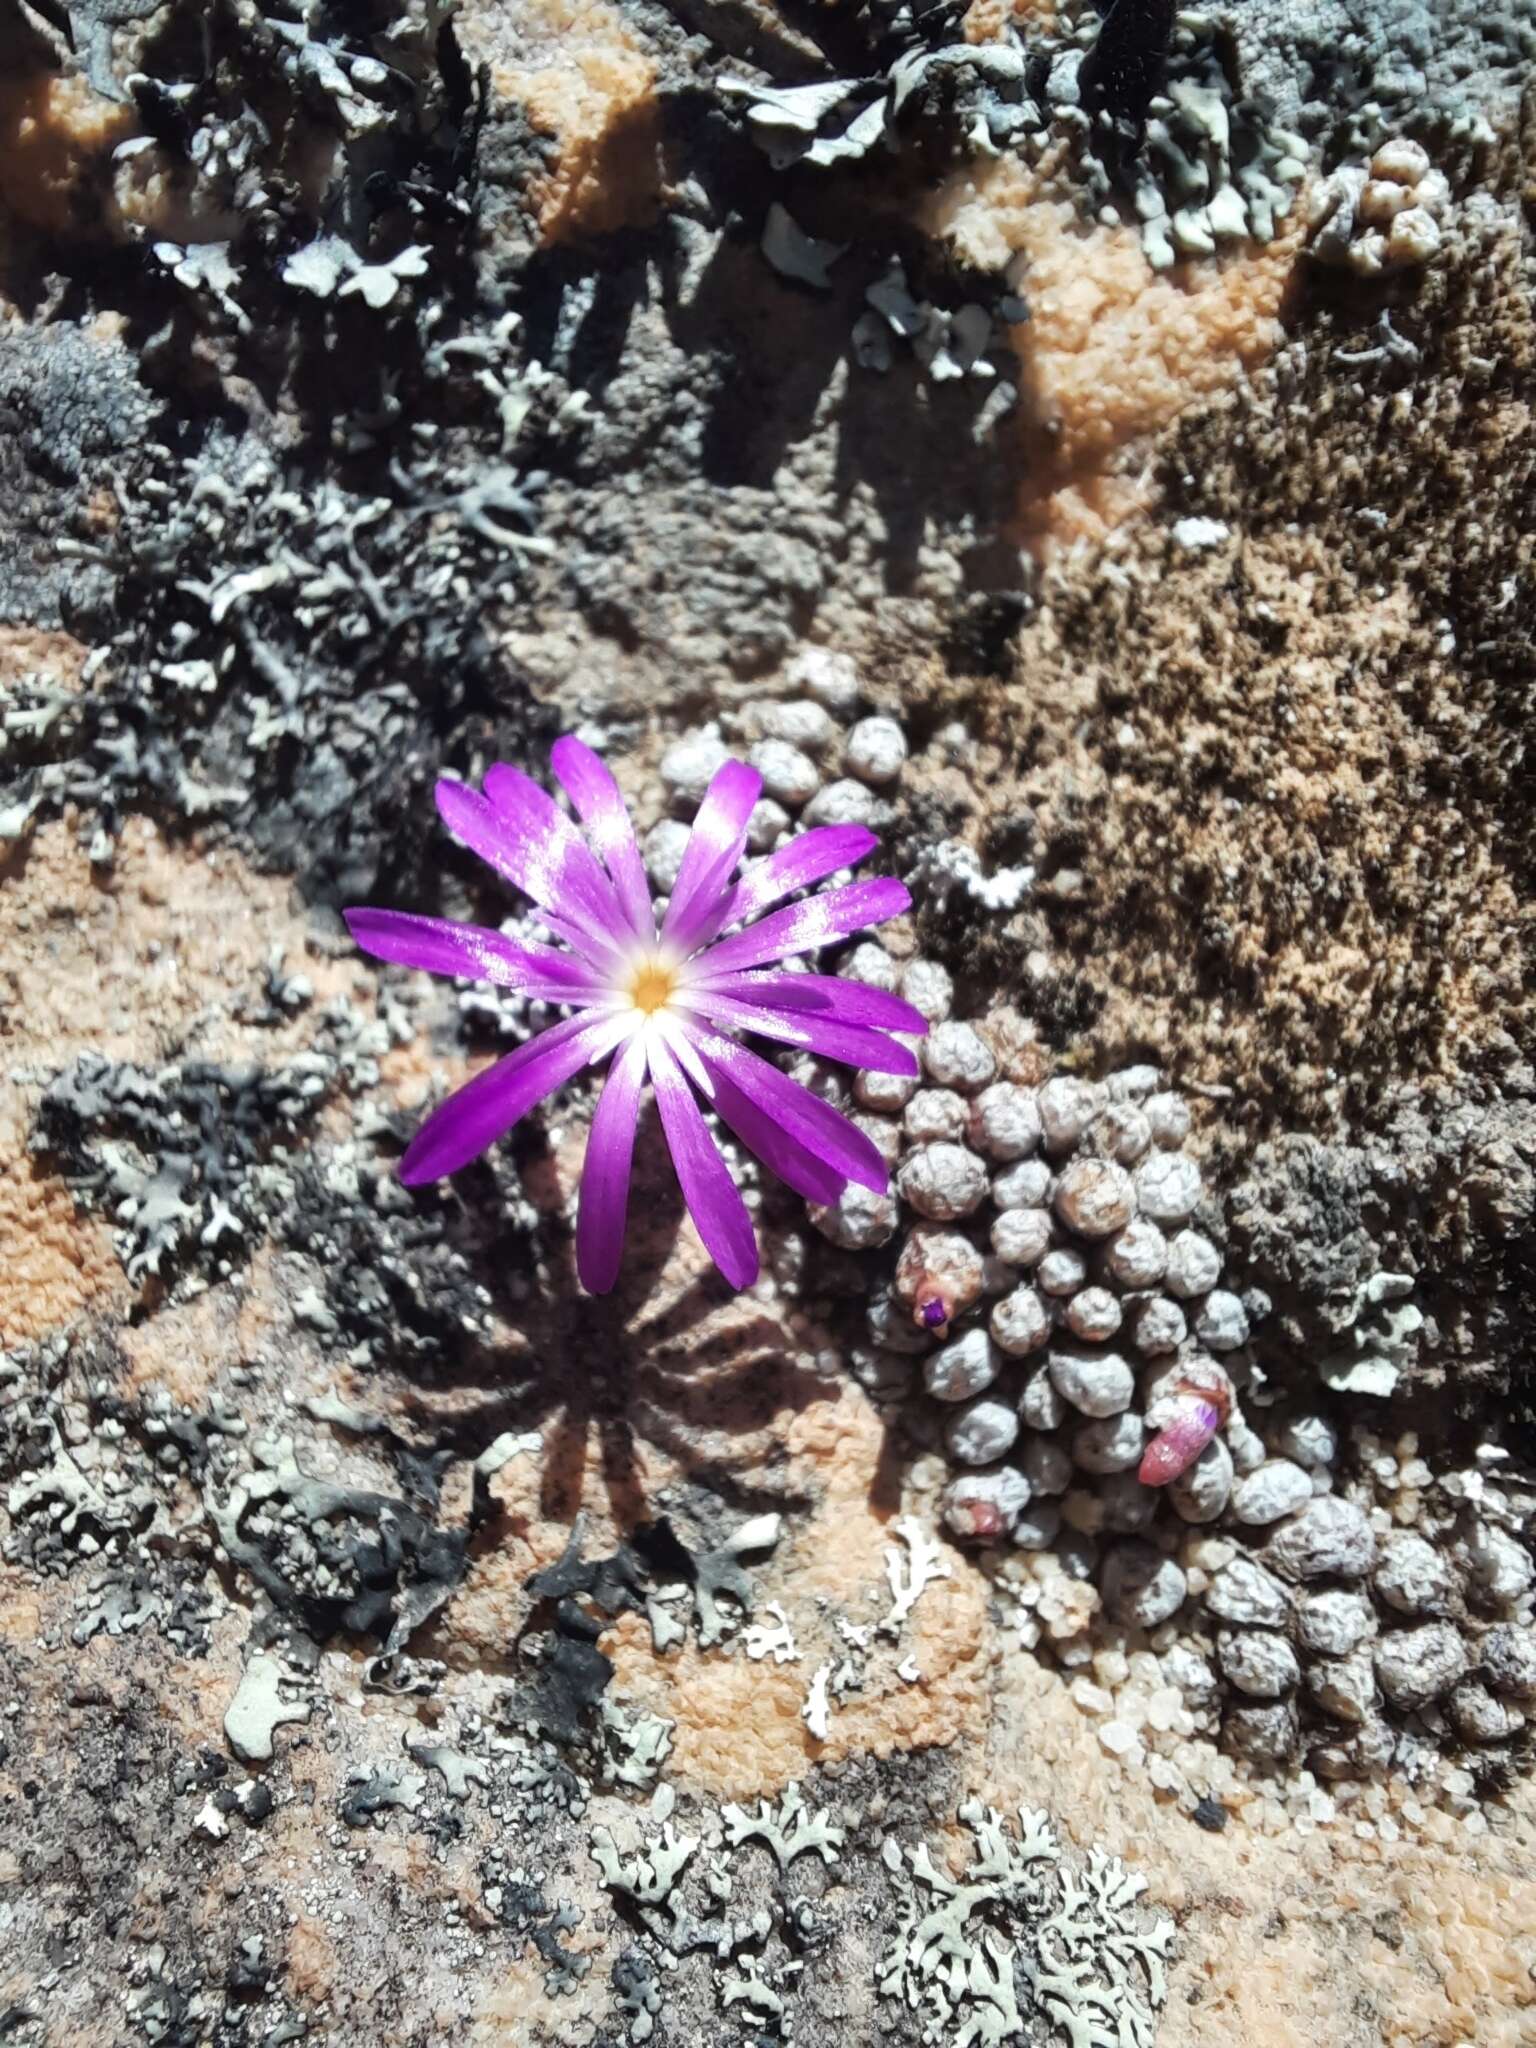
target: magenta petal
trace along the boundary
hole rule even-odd
[[[605,935],[594,934],[589,925],[541,907],[537,915],[550,932],[591,968],[595,968],[605,985],[611,986],[619,956],[614,942]]]
[[[639,1032],[614,1056],[592,1121],[582,1174],[576,1240],[578,1274],[584,1289],[593,1294],[607,1293],[615,1283],[621,1259],[640,1097],[647,1069],[645,1034]]]
[[[686,1077],[702,1100],[712,1105],[716,1090],[715,1080],[689,1035],[685,1023],[680,1019],[674,1019],[669,1027],[665,1027],[669,1047]]]
[[[650,1071],[662,1124],[686,1204],[706,1249],[728,1282],[738,1289],[750,1285],[758,1275],[758,1256],[751,1220],[740,1193],[708,1129],[692,1091],[660,1033],[652,1035],[649,1046]]]
[[[789,1130],[780,1119],[764,1112],[740,1089],[723,1068],[716,1068],[710,1076],[713,1104],[722,1119],[757,1158],[785,1184],[808,1201],[830,1206],[839,1202],[848,1182],[829,1165],[819,1153]]]
[[[576,1016],[566,1019],[532,1039],[471,1080],[440,1105],[421,1127],[402,1159],[399,1178],[408,1186],[428,1183],[463,1167],[503,1134],[534,1105],[610,1049],[626,1026],[609,1017]]]
[[[773,905],[841,869],[854,866],[879,846],[878,836],[863,826],[822,826],[803,833],[773,853],[749,865],[738,880],[721,927],[754,918]]]
[[[575,736],[564,736],[555,744],[551,757],[552,769],[588,832],[609,873],[630,927],[640,936],[654,937],[654,915],[651,894],[629,813],[608,764]]]
[[[744,1045],[691,1020],[683,1026],[714,1076],[726,1075],[761,1110],[822,1159],[838,1175],[882,1194],[889,1183],[889,1171],[872,1141],[846,1117]]]
[[[751,1032],[863,1069],[914,1077],[920,1070],[912,1051],[880,1032],[803,1010],[774,1010],[762,1004],[744,1002],[713,987],[679,997],[680,1004],[721,1024]]]
[[[497,932],[477,926],[382,909],[359,907],[342,913],[356,945],[374,957],[434,973],[485,980],[524,993],[559,1001],[594,1000],[603,992],[593,986],[590,966],[567,955],[538,945],[516,945]]]
[[[511,764],[495,763],[487,770],[484,782],[485,796],[508,829],[528,849],[538,874],[547,878],[551,908],[591,925],[611,940],[622,939],[628,929],[615,887],[581,834],[546,790]]]
[[[900,914],[910,907],[911,896],[903,884],[889,877],[850,883],[777,910],[747,929],[721,940],[698,959],[696,983],[709,986],[725,975],[810,950]]]
[[[749,817],[762,791],[761,775],[738,760],[726,760],[715,773],[695,818],[663,925],[663,937],[685,954],[721,928],[729,883],[744,851]]]
[[[929,1028],[929,1020],[914,1006],[886,992],[840,976],[783,972],[771,972],[710,979],[709,988],[740,1000],[792,1013],[809,1012],[850,1024],[921,1037]]]
[[[445,824],[454,835],[546,911],[563,919],[581,938],[581,951],[596,958],[612,951],[614,933],[626,930],[612,885],[572,823],[545,792],[516,770],[500,765],[489,770],[485,785],[498,796],[495,802],[446,777],[436,785],[437,806]]]

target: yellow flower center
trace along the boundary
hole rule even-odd
[[[678,977],[674,967],[652,959],[642,962],[634,971],[629,990],[630,1000],[636,1009],[650,1016],[665,1007],[676,990]]]

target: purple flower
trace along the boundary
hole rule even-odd
[[[714,1262],[736,1288],[755,1280],[759,1263],[750,1217],[700,1109],[700,1098],[776,1175],[811,1202],[835,1204],[851,1181],[883,1193],[888,1170],[871,1140],[845,1117],[739,1040],[745,1032],[855,1066],[910,1076],[919,1071],[912,1052],[885,1034],[925,1032],[922,1013],[889,994],[833,976],[773,969],[775,964],[879,923],[909,908],[909,891],[896,879],[867,879],[789,901],[875,850],[876,835],[856,825],[816,828],[737,873],[762,778],[740,761],[725,761],[705,792],[660,929],[632,826],[611,771],[586,745],[566,736],[553,748],[552,765],[586,835],[530,777],[503,763],[487,771],[483,795],[446,778],[435,789],[440,817],[457,838],[531,898],[558,945],[515,943],[494,930],[375,908],[346,912],[353,939],[375,957],[430,971],[487,980],[572,1013],[470,1080],[428,1118],[403,1157],[401,1179],[424,1184],[463,1167],[581,1069],[609,1060],[587,1147],[577,1223],[577,1271],[589,1292],[607,1292],[618,1277],[641,1092],[649,1080],[686,1204]]]

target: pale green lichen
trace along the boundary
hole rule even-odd
[[[992,2048],[1024,2032],[1029,2009],[1049,2019],[1073,2048],[1152,2048],[1156,2012],[1167,1996],[1165,1961],[1173,1930],[1166,1918],[1142,1928],[1133,1913],[1145,1883],[1096,1850],[1081,1875],[1061,1867],[1061,1851],[1042,1812],[1021,1809],[1016,1839],[996,1811],[973,1801],[959,1810],[976,1841],[972,1862],[962,1878],[952,1878],[936,1866],[925,1844],[904,1850],[892,1840],[885,1843],[884,1861],[899,1885],[896,1930],[877,1968],[878,1991],[922,2015],[924,2043],[954,2042],[964,2048]],[[1010,1943],[999,1930],[1000,1922],[1019,1936]]]
[[[822,1663],[813,1674],[811,1685],[801,1709],[801,1716],[814,1740],[822,1743],[828,1735],[830,1707],[828,1688],[834,1670],[830,1663]]]
[[[886,1573],[894,1603],[880,1624],[882,1631],[893,1634],[899,1632],[929,1583],[951,1577],[950,1565],[937,1542],[913,1516],[906,1516],[895,1524],[895,1532],[907,1547],[905,1557],[900,1549],[892,1548],[886,1551]]]
[[[291,1676],[278,1658],[260,1651],[250,1658],[224,1719],[225,1735],[235,1756],[245,1762],[265,1762],[273,1759],[273,1733],[282,1724],[308,1722],[312,1711],[311,1701],[287,1701],[281,1689]]]
[[[784,2015],[784,2001],[763,1978],[759,1961],[752,1959],[747,1962],[742,1975],[723,1980],[720,1990],[720,2003],[728,2009],[737,2004],[744,2004],[765,2020],[777,2020]]]
[[[601,1705],[602,1777],[604,1782],[621,1784],[644,1790],[654,1785],[671,1750],[675,1722],[605,1699]]]
[[[661,2009],[661,1987],[648,1960],[639,1949],[629,1949],[614,1964],[612,1978],[620,2009],[628,2021],[631,2041],[638,2044],[648,2041],[655,2032],[655,2020]]]
[[[466,1800],[471,1783],[484,1786],[490,1783],[490,1774],[485,1764],[477,1758],[463,1754],[447,1744],[413,1744],[407,1735],[404,1739],[405,1752],[417,1763],[435,1771],[442,1777],[449,1797],[457,1801]]]
[[[782,1870],[801,1854],[816,1852],[828,1866],[833,1863],[846,1838],[843,1829],[834,1824],[827,1809],[811,1811],[797,1783],[791,1782],[776,1805],[761,1799],[754,1813],[736,1804],[727,1804],[722,1811],[728,1845],[733,1849],[751,1839],[763,1840],[775,1855]]]
[[[697,1838],[676,1834],[670,1825],[664,1825],[659,1836],[644,1849],[626,1859],[621,1856],[609,1829],[598,1826],[591,1836],[591,1855],[598,1865],[605,1886],[631,1899],[639,1908],[675,1912],[668,1902],[674,1886],[700,1845]]]
[[[1152,2048],[1156,2032],[1155,2014],[1167,1997],[1166,1961],[1174,1933],[1172,1921],[1162,1916],[1143,1929],[1133,1916],[1147,1881],[1128,1872],[1119,1860],[1094,1849],[1083,1873],[1062,1872],[1062,1904],[1041,1928],[1037,1940],[1040,1966],[1028,1971],[1036,1999],[1047,2010],[1073,2048]]]
[[[759,1623],[750,1624],[745,1630],[744,1643],[748,1658],[757,1662],[771,1656],[776,1665],[799,1660],[801,1654],[791,1626],[783,1609],[778,1603],[768,1602],[764,1610],[773,1618],[773,1626]]]
[[[360,1826],[387,1809],[398,1808],[412,1814],[419,1810],[427,1782],[423,1774],[387,1764],[374,1769],[359,1766],[348,1772],[339,1808],[342,1819],[350,1826]]]
[[[662,1830],[629,1855],[621,1854],[607,1828],[595,1829],[590,1848],[608,1888],[628,1899],[651,1940],[653,1960],[664,1970],[676,1968],[683,1956],[704,1953],[716,1964],[715,1992],[723,2012],[739,2007],[755,2021],[776,2026],[786,2015],[788,1995],[803,1971],[808,1921],[803,1900],[787,1901],[776,1877],[769,1887],[768,1903],[740,1919],[725,1914],[736,1887],[728,1858],[745,1843],[756,1840],[769,1847],[781,1874],[800,1856],[812,1853],[831,1865],[845,1837],[826,1810],[810,1810],[797,1785],[790,1785],[778,1802],[761,1801],[755,1813],[729,1804],[720,1816],[721,1827],[701,1839],[675,1833],[665,1821],[672,1805],[661,1786],[651,1812],[663,1821]],[[644,2001],[636,2013],[631,2038],[641,2042],[652,2033],[656,2007]],[[627,1975],[639,1983],[639,1956],[632,1959]],[[685,1872],[692,1901],[683,1895]]]
[[[1154,2048],[1157,2012],[1165,2002],[1172,1922],[1138,1909],[1146,1883],[1097,1850],[1084,1866],[1067,1861],[1044,1812],[1020,1810],[1016,1826],[977,1800],[958,1809],[974,1840],[968,1867],[955,1877],[942,1867],[927,1844],[886,1839],[880,1855],[895,1892],[889,1908],[869,1905],[892,1929],[875,1967],[874,1989],[897,2010],[887,2009],[886,2027],[915,2027],[926,2048],[1001,2048],[1007,2042],[1060,2040],[1070,2048]],[[811,1806],[796,1783],[775,1800],[760,1799],[754,1809],[731,1803],[697,1837],[673,1830],[665,1785],[651,1805],[661,1830],[623,1854],[606,1828],[594,1829],[590,1848],[609,1890],[626,1899],[645,1931],[648,1958],[663,1971],[677,1969],[686,1956],[710,1956],[718,2005],[778,2034],[792,2031],[802,1977],[816,1972],[821,1933],[813,1900],[789,1894],[785,1878],[797,1859],[812,1858],[806,1876],[841,1865],[835,1885],[880,1883],[878,1872],[846,1867],[846,1829],[830,1810]],[[762,1890],[763,1868],[732,1870],[731,1859],[751,1842],[765,1845],[777,1867]],[[757,1904],[748,1916],[731,1918],[726,1910],[739,1885]],[[632,2039],[647,2038],[656,2008],[638,2010]]]

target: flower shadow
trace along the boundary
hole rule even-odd
[[[691,1229],[655,1114],[649,1105],[638,1133],[625,1262],[614,1293],[596,1298],[581,1291],[560,1180],[570,1167],[534,1126],[519,1139],[518,1173],[542,1211],[527,1260],[511,1261],[490,1237],[476,1250],[476,1276],[492,1295],[501,1336],[444,1360],[400,1389],[398,1412],[418,1434],[474,1460],[503,1434],[541,1433],[540,1514],[568,1527],[581,1509],[604,1506],[615,1528],[626,1531],[667,1511],[661,1495],[695,1487],[747,1514],[786,1504],[791,1488],[774,1473],[785,1464],[784,1433],[791,1416],[836,1394],[836,1385],[797,1360],[797,1343],[782,1314],[730,1287],[709,1262]],[[775,1185],[764,1188],[760,1229],[793,1210],[794,1199]]]

